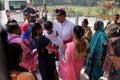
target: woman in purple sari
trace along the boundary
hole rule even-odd
[[[20,62],[20,66],[21,66],[27,69],[31,72],[35,71],[37,66],[37,62],[36,57],[37,54],[35,50],[35,52],[31,51],[29,41],[25,39],[24,39],[20,36],[21,34],[21,30],[18,24],[17,25],[17,20],[15,23],[15,20],[9,20],[7,25],[8,37],[8,42],[11,43],[17,43],[21,45],[23,51],[22,54],[22,61]]]

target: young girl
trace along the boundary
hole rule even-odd
[[[48,32],[44,32],[44,34],[52,43],[54,45],[57,47],[58,47],[58,49],[56,50],[52,49],[48,47],[47,48],[49,52],[50,53],[54,52],[57,60],[58,60],[59,57],[58,50],[61,45],[63,44],[62,41],[58,35],[57,31],[53,29],[53,25],[51,21],[46,21],[48,22],[45,22],[44,26],[47,31]]]
[[[58,80],[58,75],[56,78],[55,72],[56,72],[55,57],[53,53],[49,54],[48,53],[48,49],[47,51],[46,47],[49,47],[53,49],[56,49],[56,47],[54,47],[49,39],[44,36],[43,35],[43,30],[40,24],[39,23],[35,23],[33,26],[32,31],[32,36],[35,42],[36,47],[38,51],[39,63],[39,68],[42,78],[42,80]]]

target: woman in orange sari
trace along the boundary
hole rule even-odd
[[[67,48],[65,52],[65,63],[66,73],[64,77],[63,76],[63,80],[80,80],[80,72],[83,66],[85,60],[85,56],[86,56],[89,50],[89,43],[83,38],[81,37],[84,35],[84,31],[81,26],[78,26],[78,25],[74,27],[73,31],[73,35],[74,41],[67,44]]]

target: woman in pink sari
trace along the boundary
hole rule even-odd
[[[80,72],[83,66],[85,59],[86,56],[89,50],[89,43],[83,38],[81,37],[84,35],[84,31],[81,26],[75,26],[73,30],[73,35],[74,41],[67,44],[67,48],[65,52],[65,65],[64,63],[66,70],[64,74],[63,75],[65,76],[62,76],[63,80],[80,80]]]

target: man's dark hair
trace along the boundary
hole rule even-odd
[[[53,27],[53,25],[51,21],[48,21],[44,23],[44,26],[46,30],[51,30]]]
[[[8,27],[7,26],[7,30],[9,33],[13,33],[13,31],[19,29],[19,25],[16,23],[10,23]]]
[[[14,29],[18,29],[19,27],[19,25],[15,19],[10,19],[7,21],[7,25],[6,28],[7,32],[12,33]]]
[[[7,22],[7,26],[10,26],[8,25],[12,23],[16,23],[18,22],[14,19],[9,19]]]
[[[58,13],[60,12],[61,15],[65,15],[66,17],[66,12],[62,10],[58,9],[56,9],[55,12]]]
[[[87,19],[82,20],[88,25],[89,24]]]
[[[119,17],[119,14],[115,14],[113,15]]]

